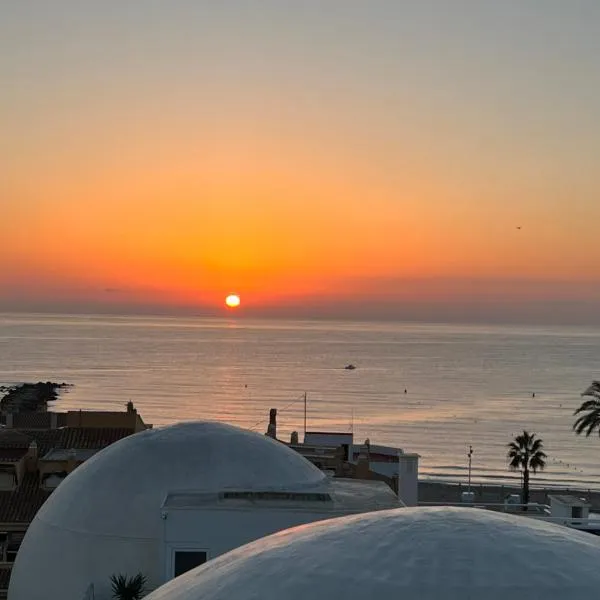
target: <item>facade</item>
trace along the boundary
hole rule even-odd
[[[559,495],[549,495],[551,516],[560,519],[567,521],[583,521],[588,519],[591,506],[586,500],[569,495],[559,494]]]
[[[350,477],[362,479],[384,481],[392,488],[406,506],[416,506],[418,502],[418,468],[419,454],[406,452],[400,448],[371,444],[369,439],[362,444],[355,444],[353,432],[305,431],[303,443],[299,442],[298,432],[293,432],[288,446],[306,458],[316,466],[333,477]],[[269,422],[266,435],[277,440],[277,408],[271,408],[269,414]]]
[[[257,541],[222,556],[173,580],[147,596],[147,600],[307,600],[405,598],[409,600],[461,600],[470,599],[503,600],[514,597],[547,600],[586,600],[596,596],[600,581],[600,539],[571,529],[522,517],[471,508],[445,508],[408,508],[357,515],[296,528]]]
[[[98,451],[116,441],[134,433],[143,421],[132,406],[127,412],[106,413],[73,411],[69,413],[23,412],[3,415],[4,427],[0,428],[0,598],[6,598],[13,565],[25,534],[32,520],[53,491],[67,475]],[[82,423],[78,426],[70,423]]]
[[[307,432],[304,437],[304,444],[290,444],[291,447],[319,467],[334,474],[342,472],[344,476],[351,476],[363,479],[376,479],[387,482],[398,495],[406,506],[416,506],[418,502],[418,467],[419,455],[415,453],[406,453],[402,449],[388,446],[371,444],[368,440],[362,444],[355,444],[353,433],[325,432]],[[340,462],[345,464],[340,468]]]
[[[216,493],[183,491],[169,493],[161,508],[161,517],[164,521],[161,562],[163,570],[162,580],[167,581],[194,567],[246,543],[290,527],[369,510],[381,510],[400,506],[397,497],[385,483],[340,479],[329,479],[322,482],[319,486],[299,491],[223,491]]]
[[[53,430],[65,427],[94,428],[117,428],[130,429],[136,432],[153,427],[144,422],[132,403],[128,403],[126,411],[93,411],[85,410],[62,412],[40,411],[28,411],[0,414],[0,425],[8,429],[27,430]]]
[[[402,506],[388,486],[377,482],[332,480],[308,461],[285,445],[264,436],[220,423],[185,423],[174,426],[140,432],[109,446],[86,461],[57,488],[36,516],[27,533],[15,563],[8,596],[10,600],[45,600],[49,598],[81,600],[87,592],[97,600],[110,599],[110,576],[117,573],[146,575],[150,589],[157,587],[173,576],[231,549],[284,528],[341,515]]]

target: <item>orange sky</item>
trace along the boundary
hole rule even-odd
[[[220,306],[227,292],[241,293],[246,306],[264,307],[319,298],[338,303],[360,296],[368,308],[370,288],[377,297],[379,282],[386,282],[386,294],[401,301],[411,280],[555,281],[542,292],[560,295],[564,282],[593,283],[600,281],[600,243],[595,243],[600,215],[600,183],[596,168],[600,135],[592,96],[600,89],[594,32],[571,14],[566,26],[575,46],[557,59],[549,27],[565,14],[523,12],[527,27],[514,31],[511,49],[502,47],[509,14],[488,15],[483,8],[470,15],[483,26],[493,16],[496,29],[486,37],[473,33],[457,8],[444,24],[432,24],[429,13],[414,9],[415,31],[399,42],[384,10],[364,14],[357,3],[338,32],[335,12],[316,16],[316,3],[301,16],[285,15],[269,2],[270,19],[247,22],[215,9],[207,20],[180,8],[168,14],[135,14],[120,22],[118,3],[90,15],[76,9],[72,16],[43,7],[0,12],[1,66],[8,92],[0,98],[1,223],[0,308],[14,308],[17,301],[73,303]],[[442,296],[445,288],[420,286],[423,302]],[[428,34],[440,28],[434,50],[419,33]],[[552,58],[553,75],[541,69]],[[55,31],[68,31],[64,40]]]

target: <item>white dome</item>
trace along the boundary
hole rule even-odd
[[[50,598],[81,598],[92,574],[102,572],[104,578],[115,572],[135,572],[140,564],[149,564],[161,560],[153,554],[162,533],[162,523],[159,517],[160,507],[168,492],[175,490],[197,490],[216,491],[226,489],[257,490],[299,490],[319,485],[325,478],[324,474],[296,452],[265,436],[220,423],[199,422],[178,424],[168,427],[143,431],[113,444],[92,457],[66,478],[41,508],[28,530],[13,569],[9,594],[10,600],[38,600]]]
[[[272,535],[232,551],[169,582],[148,596],[147,600],[285,600],[314,600],[382,598],[413,600],[462,600],[468,598],[502,599],[524,597],[548,600],[587,599],[596,595],[600,586],[600,539],[593,535],[525,517],[503,514],[472,508],[405,508],[323,521]]]

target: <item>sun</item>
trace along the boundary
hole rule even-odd
[[[240,304],[241,301],[239,296],[235,294],[229,294],[225,299],[225,303],[227,307],[232,308],[237,308]]]

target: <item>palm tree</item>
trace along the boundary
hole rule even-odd
[[[529,502],[529,484],[530,470],[535,473],[539,470],[543,470],[546,464],[546,455],[543,451],[543,444],[542,440],[524,430],[522,434],[517,435],[512,442],[508,444],[508,448],[507,459],[511,470],[521,470],[523,475],[522,492],[522,502],[524,506],[524,510],[527,510],[527,505]]]
[[[581,394],[581,396],[591,398],[583,401],[579,408],[574,413],[574,415],[581,415],[576,419],[573,428],[578,436],[585,432],[587,438],[596,428],[600,436],[600,381],[593,381],[591,385]]]
[[[140,600],[143,596],[147,579],[142,573],[139,573],[131,577],[121,574],[116,575],[114,574],[110,577],[112,585],[112,594],[114,599],[119,600]]]

